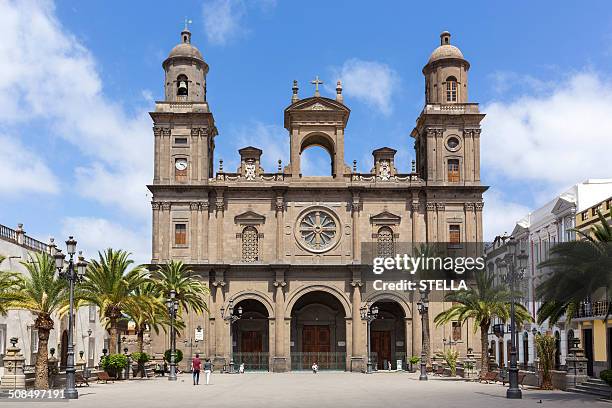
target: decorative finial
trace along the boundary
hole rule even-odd
[[[450,45],[450,41],[451,35],[448,31],[443,31],[440,35],[441,42],[439,43],[442,45]]]
[[[415,173],[416,171],[416,164],[415,160],[412,160],[411,165],[412,163],[412,173]]]
[[[315,92],[314,96],[316,97],[320,97],[319,86],[321,84],[323,84],[323,80],[322,82],[317,75],[315,79],[311,81],[312,82],[310,83],[315,85]]]
[[[185,43],[189,44],[191,40],[191,33],[189,29],[189,24],[191,24],[192,20],[185,18],[184,22],[185,22],[184,28],[182,32],[181,33],[182,42]]]
[[[292,93],[292,97],[291,102],[294,103],[298,101],[299,100],[298,93],[299,88],[298,87],[298,81],[296,80],[293,81]]]
[[[11,339],[9,340],[12,345],[13,348],[15,348],[18,341],[18,338],[16,337],[11,337],[13,338],[9,338]]]
[[[353,172],[356,173],[357,171],[357,160],[353,160]]]
[[[219,172],[223,172],[223,161],[221,158],[219,161]]]
[[[342,84],[340,80],[337,81],[336,94],[336,101],[340,103],[343,103],[342,86]]]
[[[282,160],[280,159],[278,159],[278,172],[281,172],[282,170]]]

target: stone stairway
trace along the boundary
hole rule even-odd
[[[609,399],[612,397],[612,388],[606,384],[603,380],[595,378],[590,378],[586,381],[573,387],[568,388],[567,391],[580,393],[593,395]]]

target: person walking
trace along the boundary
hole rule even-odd
[[[193,382],[194,386],[199,384],[199,379],[201,367],[201,361],[199,357],[199,354],[196,353],[195,357],[192,361],[192,367]]]
[[[318,362],[314,362],[312,366],[312,370],[313,374],[317,374],[319,369],[319,367],[317,363]]]
[[[212,370],[212,364],[208,358],[207,357],[204,363],[204,369],[206,385],[209,385],[210,383],[210,378]]]

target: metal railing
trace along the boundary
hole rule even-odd
[[[233,355],[234,367],[236,372],[242,363],[243,363],[245,367],[245,371],[269,371],[269,358],[270,356],[268,352],[234,352]]]
[[[596,317],[600,316],[602,317],[611,312],[610,307],[610,302],[606,300],[590,302],[583,302],[575,313],[575,318],[583,318]]]
[[[346,352],[291,352],[291,369],[296,371],[303,370],[310,370],[314,362],[316,362],[320,370],[335,370],[346,371]]]

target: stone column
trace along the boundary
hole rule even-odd
[[[200,259],[205,260],[209,260],[209,203],[208,198],[207,200],[200,202],[201,222],[201,230]]]
[[[473,129],[473,144],[474,166],[474,182],[480,182],[480,139],[481,129]]]
[[[224,222],[224,198],[222,190],[217,190],[215,205],[215,209],[217,232],[217,250],[216,259],[219,264],[223,261],[224,254],[223,250]]]
[[[274,332],[275,338],[274,353],[272,369],[273,372],[282,372],[287,371],[287,355],[285,351],[284,315],[285,301],[284,289],[286,285],[286,282],[284,276],[284,270],[276,270],[276,278],[273,283],[275,288],[275,317]]]
[[[4,390],[19,389],[24,389],[26,388],[24,368],[25,357],[20,352],[20,348],[16,346],[18,339],[14,337],[10,339],[11,346],[6,349],[6,353],[3,358],[4,368],[4,373],[1,378],[0,383],[0,389]]]
[[[475,203],[475,207],[476,215],[475,213],[476,235],[476,241],[478,242],[482,242],[483,238],[482,217],[482,212],[484,204],[483,202],[479,202]]]
[[[426,227],[427,233],[427,242],[431,243],[436,241],[437,234],[436,215],[435,211],[436,207],[435,203],[429,201],[426,205],[426,212],[427,210],[426,217],[427,223]]]
[[[198,260],[199,238],[198,229],[199,227],[198,222],[199,206],[199,202],[190,202],[190,233],[189,246],[192,260]]]
[[[168,183],[172,180],[171,174],[171,170],[174,165],[171,161],[171,128],[162,128],[162,136],[160,146],[159,158],[160,162],[160,181]]]
[[[366,353],[365,348],[366,347],[363,343],[363,337],[361,334],[362,323],[360,311],[362,300],[361,287],[364,286],[358,269],[353,271],[353,279],[350,283],[352,290],[352,345],[350,367],[350,371],[362,372],[365,367],[364,357]]]
[[[17,244],[22,245],[24,245],[25,241],[25,235],[26,233],[23,227],[23,225],[22,223],[18,223],[15,231]]]
[[[154,184],[159,183],[160,179],[160,168],[161,164],[160,151],[161,138],[162,134],[162,129],[156,126],[153,128],[154,136]]]
[[[172,226],[171,207],[171,202],[163,202],[162,207],[164,222],[160,225],[166,224],[166,229],[162,233],[162,260],[166,261],[170,259],[170,251],[172,244],[172,232],[173,224]]]
[[[474,172],[473,141],[473,130],[469,129],[464,131],[464,162],[463,181],[470,182],[474,181]]]
[[[214,289],[214,317],[210,317],[211,325],[211,331],[214,331],[214,335],[211,342],[211,355],[214,354],[214,358],[213,362],[216,369],[220,368],[219,365],[225,364],[225,353],[229,354],[229,350],[226,351],[227,347],[228,339],[225,332],[225,322],[221,315],[221,308],[224,304],[225,300],[224,291],[223,289],[226,285],[223,271],[219,271],[215,270],[215,279],[212,284]]]
[[[352,201],[350,205],[352,216],[352,233],[353,237],[352,241],[353,263],[360,263],[361,259],[361,255],[360,236],[359,232],[360,218],[360,196],[358,192],[354,192],[352,197]],[[356,339],[353,339],[354,344]],[[355,324],[352,325],[355,327]]]
[[[444,149],[443,142],[443,130],[437,128],[436,133],[435,145],[436,157],[436,175],[435,180],[441,182],[445,182],[445,171],[443,153]]]
[[[471,241],[475,241],[476,233],[475,234],[476,227],[474,217],[474,203],[469,202],[464,204],[465,214],[465,237],[466,241],[470,242]]]
[[[159,261],[159,248],[160,250],[159,243],[160,238],[159,235],[159,213],[161,206],[159,202],[151,201],[152,209],[152,258],[153,262]]]
[[[447,241],[446,236],[446,228],[445,203],[436,203],[437,213],[437,241],[442,242]]]
[[[276,261],[281,262],[284,256],[283,255],[284,248],[283,247],[283,234],[284,214],[284,210],[285,206],[283,194],[279,192],[276,197],[275,205],[276,215]]]

